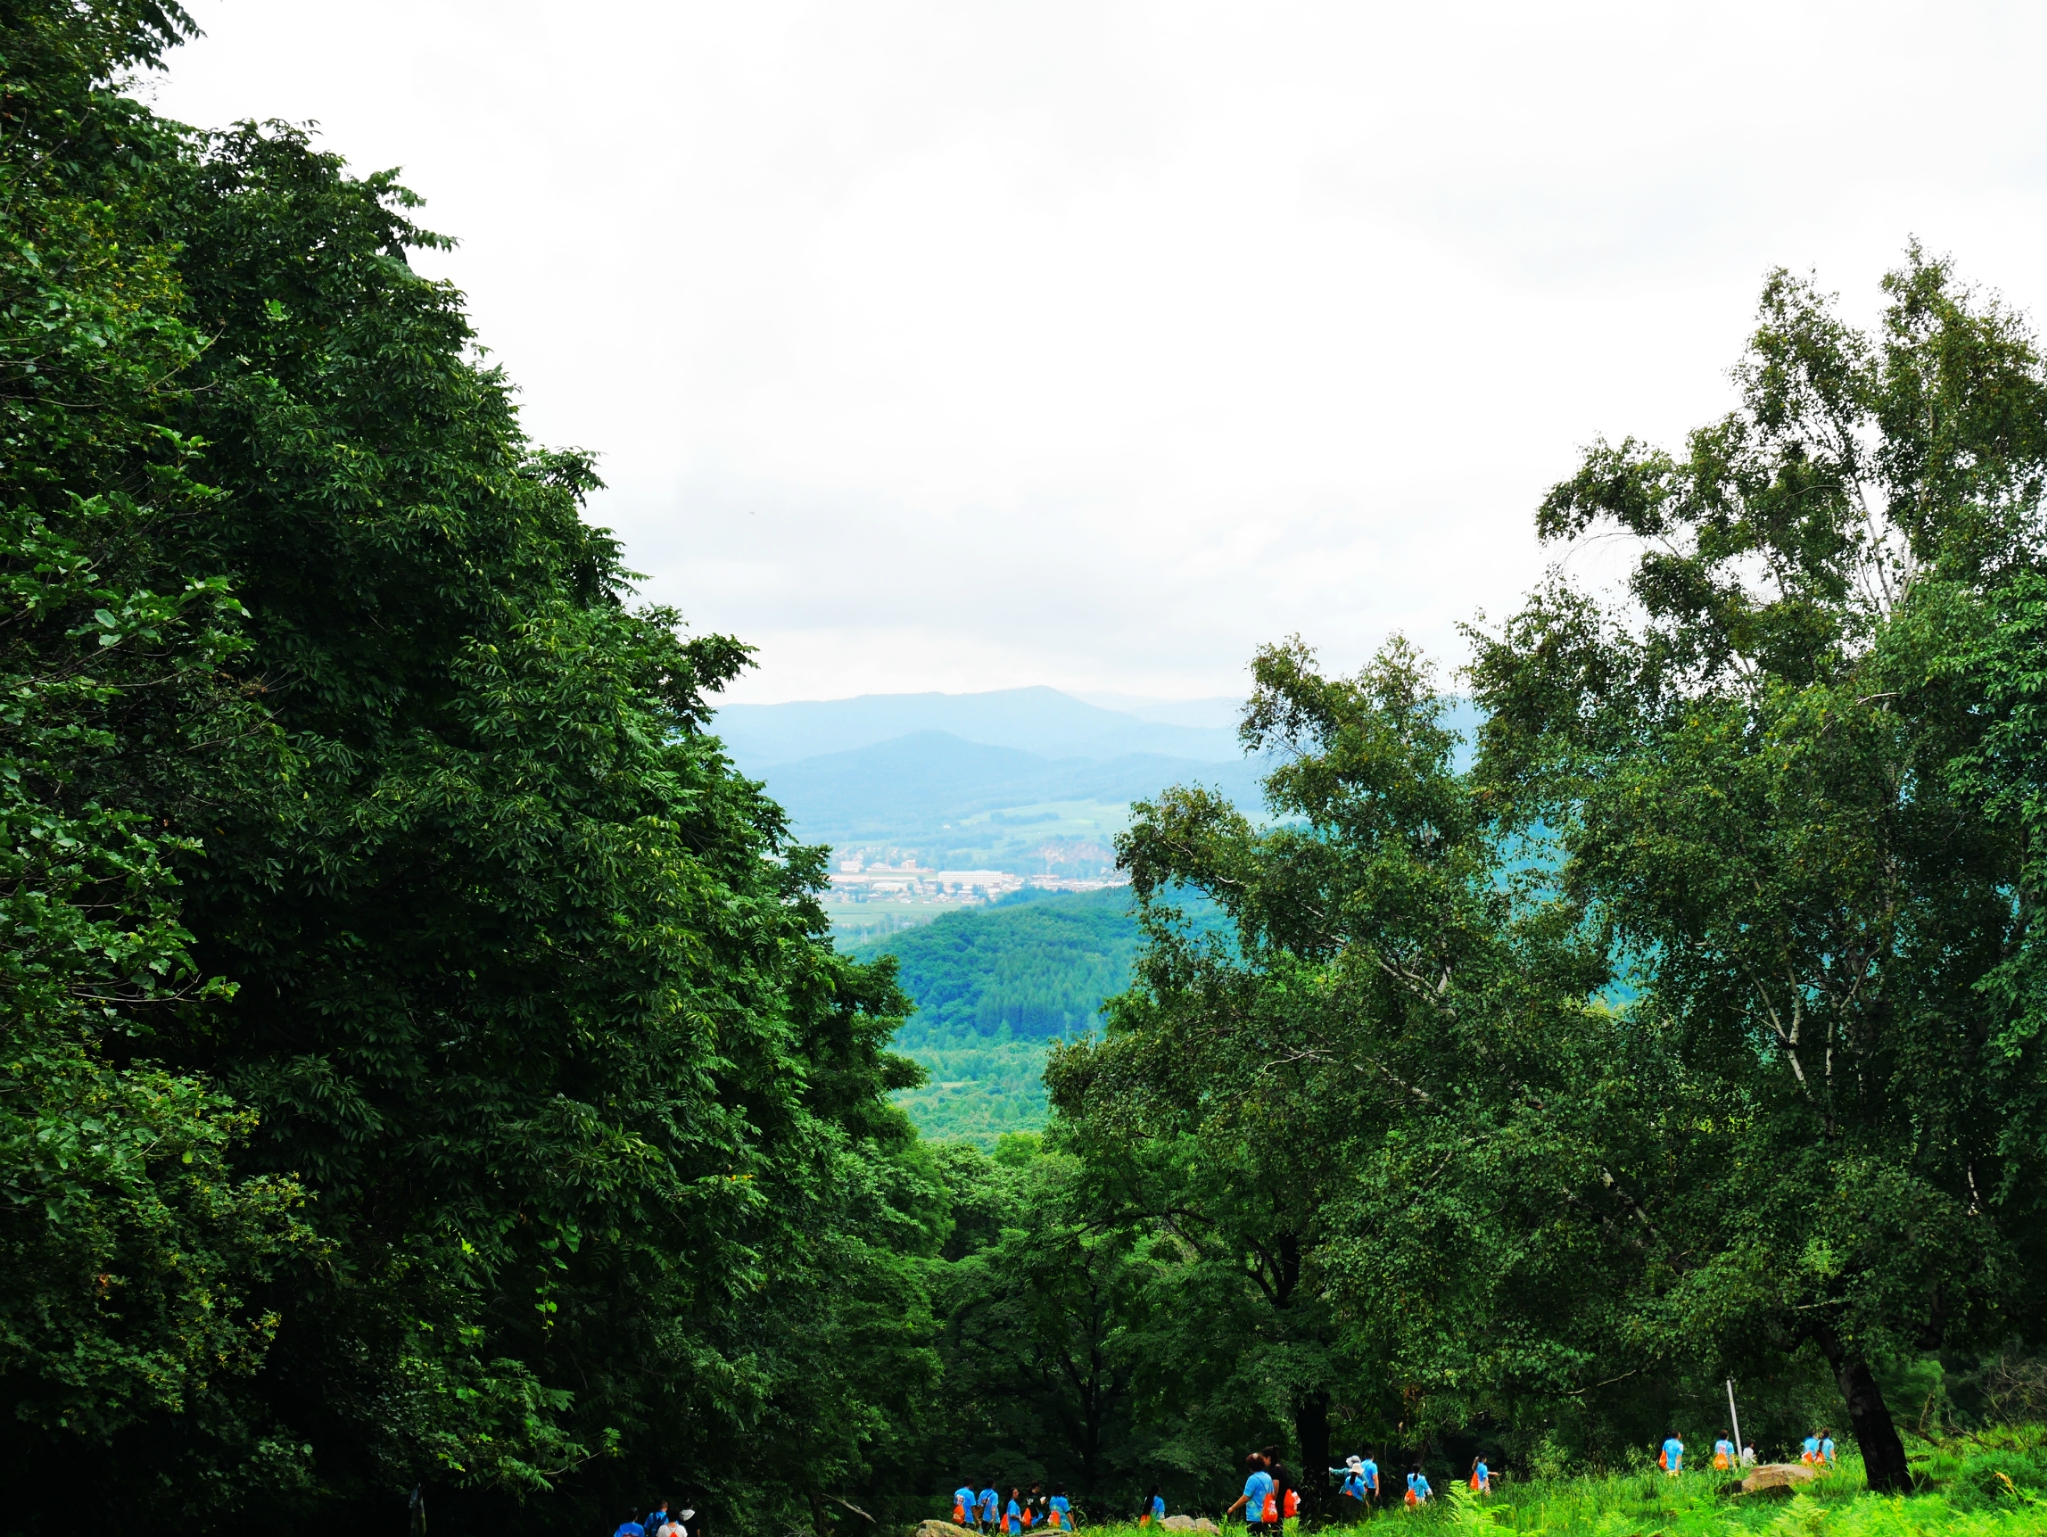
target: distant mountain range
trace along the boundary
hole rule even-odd
[[[863,747],[770,766],[764,773],[772,793],[794,815],[805,838],[843,846],[887,842],[975,847],[1006,839],[1014,829],[1062,820],[1049,808],[1028,824],[1006,815],[1020,808],[1071,805],[1123,806],[1177,783],[1199,782],[1255,804],[1260,767],[1252,761],[1215,762],[1155,753],[1128,753],[1109,758],[1053,757],[967,740],[943,731],[920,731]]]
[[[1224,793],[1247,811],[1261,807],[1259,781],[1268,764],[1245,755],[1233,727],[1217,724],[1236,708],[1221,700],[1165,701],[1109,696],[1126,709],[1087,702],[1047,686],[961,694],[897,694],[766,705],[732,704],[719,709],[711,725],[743,772],[760,779],[791,814],[801,838],[872,858],[913,856],[929,868],[1101,874],[1110,867],[1109,843],[1128,822],[1127,806],[1173,785],[1199,783]],[[1467,701],[1455,700],[1447,724],[1470,733],[1477,718]]]
[[[1127,822],[1127,805],[1177,783],[1203,782],[1246,805],[1257,803],[1258,763],[1245,757],[1232,727],[1184,722],[1228,719],[1227,702],[1130,700],[1131,709],[1106,709],[1044,686],[969,694],[871,695],[842,700],[723,706],[712,725],[742,771],[765,780],[806,841],[828,843],[843,853],[913,855],[928,867],[1100,873],[1108,867],[1108,843]],[[1137,709],[1175,719],[1141,719]]]
[[[969,743],[1009,748],[1051,759],[1080,758],[1103,760],[1134,754],[1152,754],[1205,762],[1230,762],[1243,756],[1232,725],[1190,725],[1143,718],[1138,712],[1190,710],[1198,718],[1216,718],[1217,701],[1130,701],[1134,709],[1107,709],[1045,686],[966,694],[895,694],[765,705],[731,704],[718,709],[713,727],[743,769],[756,774],[773,765],[853,750],[920,733],[941,732]]]

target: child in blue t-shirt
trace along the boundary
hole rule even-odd
[[[1405,1500],[1409,1506],[1418,1506],[1424,1504],[1432,1497],[1432,1489],[1425,1475],[1419,1468],[1406,1475],[1407,1489]]]
[[[978,1511],[980,1523],[983,1529],[991,1531],[996,1528],[999,1516],[999,1496],[995,1487],[991,1483],[982,1489],[978,1501]]]
[[[1820,1436],[1820,1445],[1819,1450],[1821,1462],[1830,1467],[1834,1465],[1836,1457],[1836,1450],[1835,1443],[1828,1430],[1822,1429]]]
[[[1019,1499],[1020,1490],[1013,1487],[1002,1519],[1001,1530],[1016,1537],[1022,1537],[1023,1530],[1022,1511]]]
[[[1155,1521],[1162,1523],[1165,1517],[1166,1509],[1161,1486],[1154,1483],[1146,1497],[1145,1504],[1137,1523],[1140,1527],[1149,1525]]]
[[[970,1527],[976,1525],[976,1494],[970,1483],[964,1483],[954,1491],[953,1524],[965,1527]]]
[[[1490,1494],[1490,1471],[1488,1465],[1482,1458],[1475,1458],[1470,1476],[1469,1487],[1473,1493]]]
[[[1069,1529],[1073,1526],[1070,1502],[1064,1485],[1057,1485],[1054,1489],[1049,1505],[1048,1525],[1054,1529]]]
[[[1668,1475],[1672,1477],[1679,1476],[1681,1469],[1681,1461],[1684,1449],[1682,1441],[1674,1433],[1666,1437],[1661,1449],[1661,1461]]]

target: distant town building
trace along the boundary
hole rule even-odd
[[[926,900],[970,905],[990,902],[1028,886],[1037,890],[1083,892],[1128,885],[1128,877],[1117,871],[1101,877],[1063,877],[1046,874],[1028,876],[999,870],[925,870],[909,859],[898,867],[879,862],[864,865],[858,860],[841,861],[839,870],[830,877],[834,899],[851,902]]]

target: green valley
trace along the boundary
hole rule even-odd
[[[1020,892],[989,907],[953,911],[917,927],[858,946],[852,953],[862,962],[894,956],[900,982],[917,1009],[897,1033],[895,1047],[927,1069],[927,1084],[896,1094],[926,1137],[962,1140],[990,1148],[1002,1133],[1039,1129],[1048,1114],[1042,1074],[1050,1041],[1084,1035],[1094,1028],[1102,1001],[1126,987],[1140,938],[1127,887],[1087,893]]]

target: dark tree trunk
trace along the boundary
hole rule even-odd
[[[1869,1490],[1880,1493],[1909,1493],[1911,1481],[1902,1441],[1868,1363],[1860,1353],[1843,1344],[1829,1329],[1818,1340],[1833,1369],[1847,1405],[1855,1437],[1864,1460]]]
[[[1295,1434],[1301,1461],[1296,1483],[1301,1495],[1304,1516],[1322,1517],[1328,1507],[1330,1454],[1329,1401],[1327,1393],[1317,1390],[1297,1401],[1294,1410]]]

